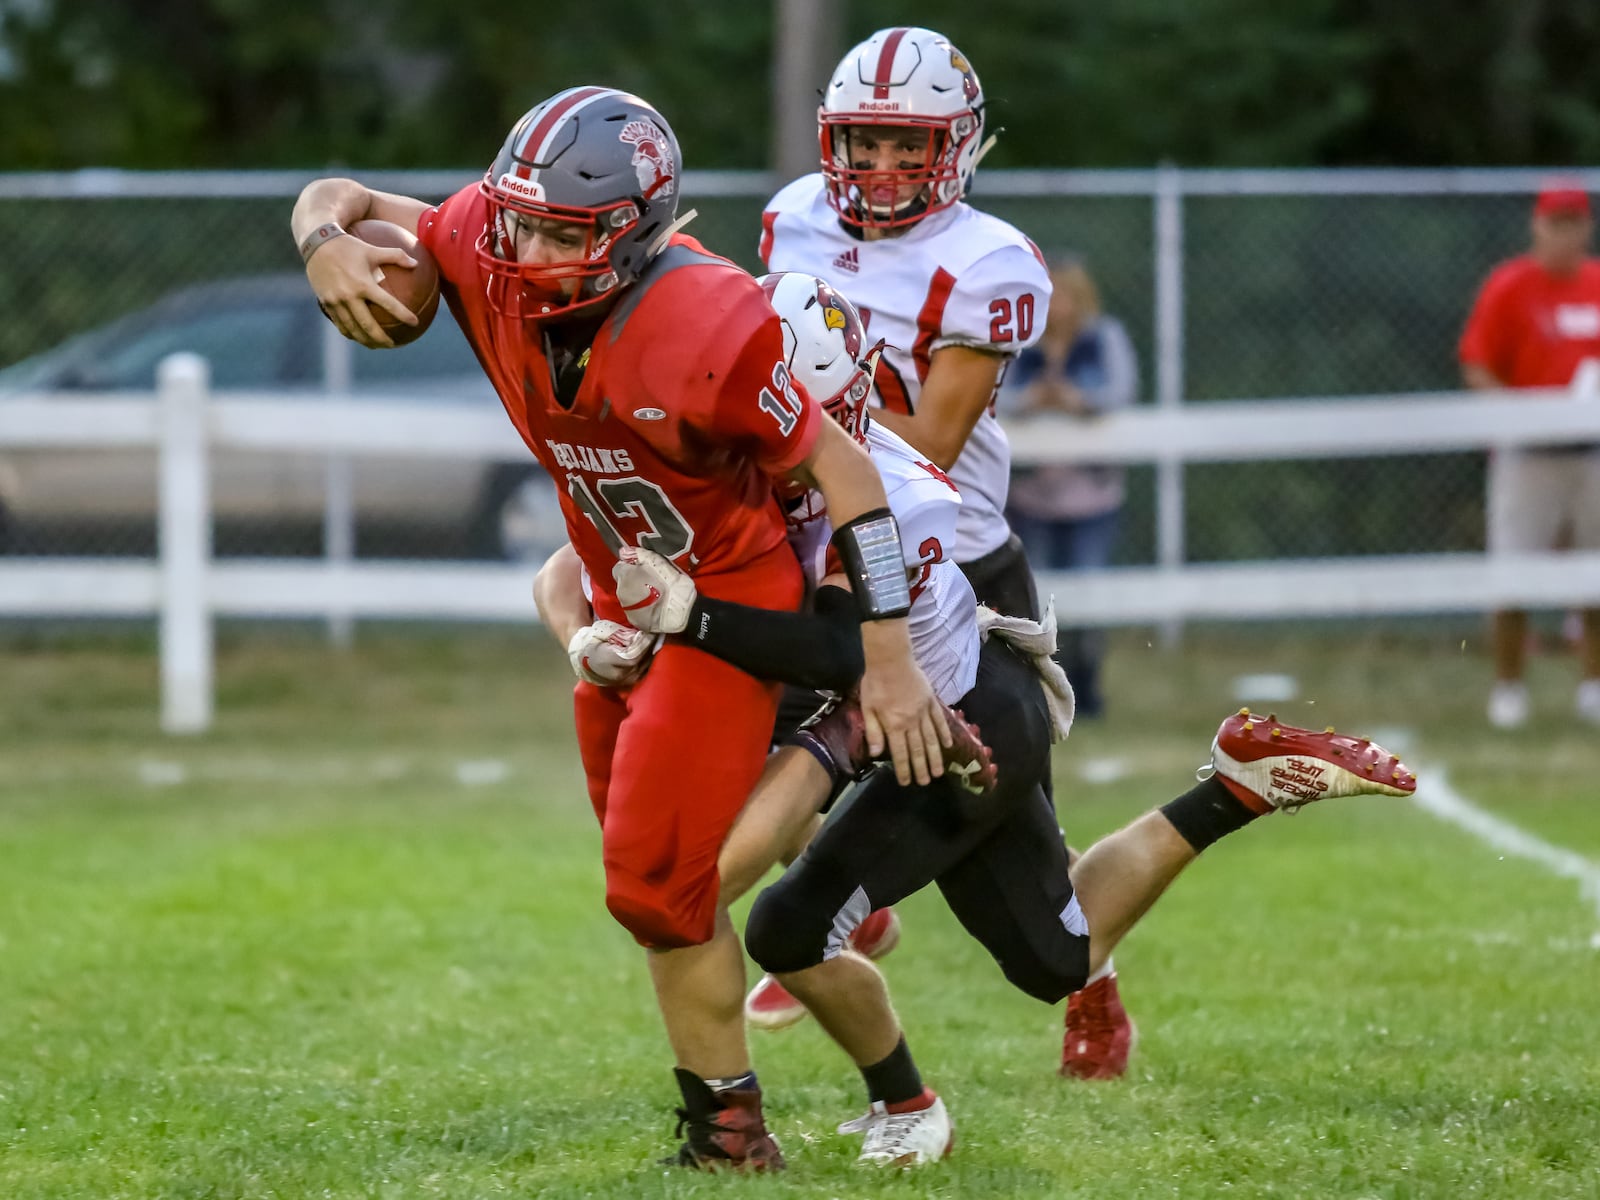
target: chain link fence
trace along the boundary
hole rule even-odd
[[[1477,286],[1494,263],[1526,245],[1529,198],[1542,180],[1532,172],[1161,172],[987,173],[972,201],[1027,231],[1045,254],[1081,256],[1099,285],[1105,309],[1125,322],[1140,355],[1145,403],[1162,391],[1187,403],[1266,397],[1319,397],[1455,389],[1455,342]],[[0,398],[23,389],[149,388],[160,355],[189,348],[211,356],[217,386],[303,392],[310,410],[323,391],[327,333],[304,286],[286,226],[302,176],[238,174],[0,176],[0,234],[8,248],[8,287],[0,297]],[[1483,549],[1483,456],[1437,455],[1185,467],[1184,556],[1193,562]],[[546,535],[554,518],[532,468],[467,464],[432,473],[417,461],[356,463],[353,490],[358,556],[486,558],[515,553],[530,523]],[[153,553],[154,465],[114,450],[58,454],[0,448],[0,553],[146,555]],[[218,554],[321,554],[324,463],[256,456],[216,466]],[[350,386],[354,395],[410,389],[419,403],[497,404],[452,323],[442,321],[414,347],[386,353],[351,348]],[[760,207],[772,188],[762,175],[690,175],[684,199],[700,213],[688,232],[754,271]],[[1150,563],[1156,558],[1155,470],[1133,469],[1118,563]],[[1180,267],[1181,345],[1157,345],[1161,253]],[[418,173],[370,177],[374,186],[439,199],[461,178]],[[1161,186],[1174,188],[1181,218],[1181,246],[1157,240],[1154,203]]]

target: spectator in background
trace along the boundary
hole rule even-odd
[[[1481,288],[1459,345],[1459,357],[1467,387],[1477,389],[1567,386],[1585,359],[1600,359],[1600,263],[1588,254],[1593,225],[1588,194],[1575,188],[1549,187],[1539,193],[1533,209],[1531,252],[1498,265]],[[1565,445],[1497,450],[1490,459],[1488,541],[1491,552],[1534,552],[1566,547],[1600,551],[1600,445]],[[1529,701],[1523,680],[1527,632],[1526,613],[1502,610],[1493,615],[1495,678],[1488,706],[1489,722],[1499,728],[1516,728],[1528,721]],[[1582,676],[1576,695],[1576,711],[1583,720],[1600,726],[1600,607],[1583,611]]]
[[[1009,373],[998,404],[1003,413],[1016,418],[1086,420],[1133,403],[1139,387],[1138,363],[1122,322],[1102,312],[1097,287],[1083,263],[1064,259],[1051,268],[1053,290],[1045,330],[1037,346],[1021,351]],[[1125,470],[1119,466],[1050,464],[1013,473],[1007,514],[1031,561],[1045,569],[1094,570],[1110,564],[1125,497]],[[1104,710],[1099,678],[1105,635],[1097,630],[1063,630],[1058,658],[1076,692],[1078,715],[1097,716]]]

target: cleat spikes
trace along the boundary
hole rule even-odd
[[[1415,793],[1418,778],[1396,755],[1369,740],[1327,730],[1304,728],[1251,714],[1247,718],[1232,714],[1220,727],[1212,748],[1211,774],[1239,784],[1260,804],[1259,812],[1275,808],[1290,811],[1317,800],[1368,794],[1404,797]],[[1239,797],[1252,806],[1250,796]]]

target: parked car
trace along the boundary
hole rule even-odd
[[[210,360],[213,389],[269,390],[303,399],[309,411],[325,398],[323,363],[328,327],[300,273],[230,279],[181,289],[146,308],[0,370],[0,404],[19,393],[68,395],[151,389],[159,361],[175,351],[192,351]],[[541,557],[566,537],[553,484],[529,455],[526,464],[496,464],[444,458],[359,456],[353,459],[353,499],[357,520],[443,531],[468,555],[526,560]],[[153,520],[157,501],[156,458],[148,449],[10,448],[0,445],[0,531],[26,524]],[[406,347],[376,352],[351,344],[351,398],[379,396],[441,406],[500,405],[454,321],[442,316],[423,337]],[[221,450],[214,453],[211,486],[213,513],[220,520],[306,523],[321,517],[325,501],[326,457],[314,454],[275,454]],[[507,421],[507,440],[517,436]]]

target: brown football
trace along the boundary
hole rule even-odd
[[[371,245],[402,248],[418,263],[414,269],[388,263],[382,267],[381,286],[420,318],[416,326],[407,325],[380,308],[369,305],[375,318],[396,345],[408,344],[425,332],[436,313],[440,297],[440,281],[436,261],[412,233],[390,222],[368,219],[355,223],[348,232]]]

